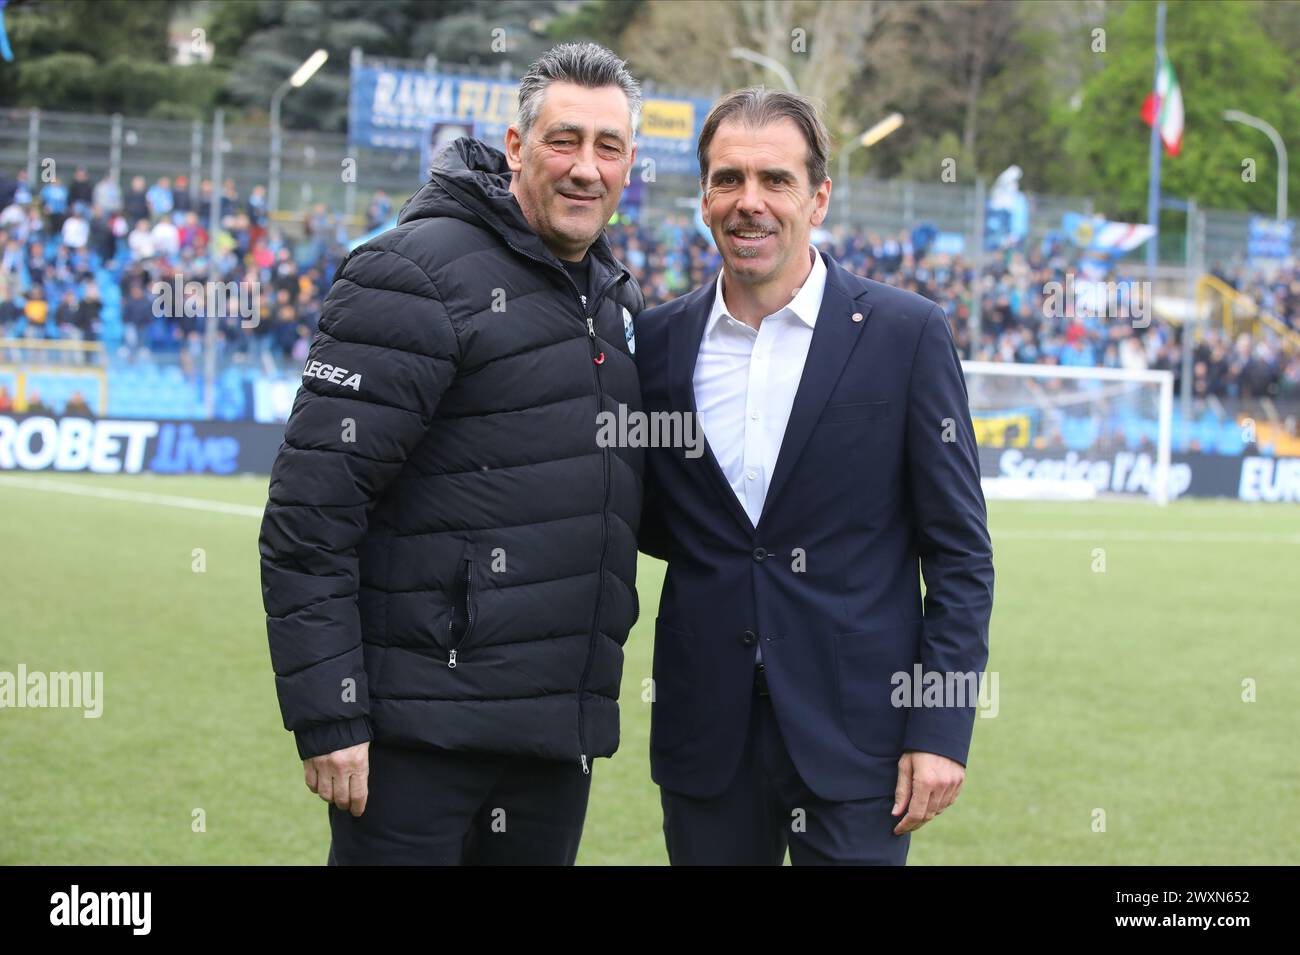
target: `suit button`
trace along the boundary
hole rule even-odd
[[[741,639],[742,644],[747,647],[752,646],[757,642],[757,636],[752,630],[745,630]]]
[[[768,553],[764,547],[756,547],[752,553],[753,559],[757,562],[761,562],[766,559]]]

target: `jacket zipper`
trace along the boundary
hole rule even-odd
[[[597,593],[584,668],[578,687],[578,728],[581,753],[580,758],[583,774],[590,774],[588,759],[582,707],[582,697],[590,671],[595,642],[599,626],[600,612],[603,599],[605,554],[607,545],[607,522],[606,511],[608,507],[609,485],[609,448],[602,448],[602,481],[601,540],[597,579]],[[589,311],[586,316],[587,327],[593,362],[592,372],[596,387],[597,407],[598,414],[603,408],[603,390],[599,374],[599,366],[603,361],[603,351],[597,358],[598,346],[595,333],[593,313]],[[601,297],[599,293],[592,301],[593,308]]]
[[[609,480],[609,449],[602,450],[602,477],[601,542],[598,566],[596,602],[583,672],[577,691],[578,725],[581,770],[585,775],[590,773],[582,708],[582,697],[590,670],[603,594],[604,563],[607,540],[607,527],[606,510],[608,506]],[[581,293],[568,271],[518,247],[506,240],[506,245],[517,253],[561,272],[573,290],[586,323],[593,364],[593,376],[596,386],[597,412],[603,407],[603,390],[598,370],[604,356],[598,348],[594,326],[594,310],[613,287],[624,282],[630,275],[625,269],[617,276],[600,287],[589,300]]]
[[[457,666],[457,655],[459,647],[468,638],[473,626],[473,612],[472,608],[473,588],[473,561],[466,560],[465,586],[466,628],[460,640],[449,652],[448,667],[454,670]],[[454,611],[449,622],[449,643],[454,631]]]

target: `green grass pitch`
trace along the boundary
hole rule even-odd
[[[914,835],[908,864],[1293,864],[1300,860],[1300,601],[1300,508],[1227,502],[1180,502],[1164,509],[1133,502],[990,503],[997,578],[989,670],[998,673],[997,715],[977,720],[964,790],[952,810]],[[324,864],[328,846],[327,807],[306,788],[291,737],[280,725],[260,600],[256,541],[266,479],[7,475],[0,476],[0,539],[6,567],[0,669],[104,671],[104,712],[97,721],[71,709],[0,709],[0,864]],[[642,680],[650,675],[652,631],[662,564],[641,558],[642,615],[626,646],[621,749],[612,760],[596,760],[580,864],[664,864],[659,796],[648,772],[649,705],[641,700]],[[237,505],[223,512],[117,497],[120,493],[191,498]],[[204,810],[207,831],[191,831],[195,809]],[[205,572],[194,572],[195,549],[202,549]]]

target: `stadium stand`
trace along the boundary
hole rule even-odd
[[[317,203],[303,210],[296,236],[269,225],[263,186],[241,196],[229,179],[216,195],[206,179],[192,198],[184,176],[160,177],[151,185],[136,175],[122,192],[106,177],[92,187],[80,169],[70,191],[55,181],[34,192],[21,173],[0,183],[0,362],[22,364],[26,381],[8,386],[6,397],[20,412],[33,397],[56,414],[84,406],[93,415],[198,419],[208,416],[202,379],[205,310],[218,310],[214,417],[223,420],[250,419],[259,382],[296,382],[332,275],[350,245],[344,217]],[[1090,314],[1054,315],[1044,300],[1049,282],[1063,282],[1071,263],[1053,246],[993,254],[978,276],[962,257],[931,253],[923,230],[895,235],[855,234],[839,226],[816,235],[817,244],[859,274],[915,291],[943,305],[963,357],[983,361],[1175,370],[1181,365],[1180,326],[1157,317],[1145,330]],[[1268,327],[1216,323],[1195,346],[1195,420],[1175,423],[1175,448],[1238,454],[1244,446],[1237,417],[1227,405],[1253,400],[1300,402],[1300,350],[1287,348],[1286,335],[1300,335],[1300,271],[1293,267],[1265,274],[1215,267],[1213,280],[1269,317]],[[721,263],[709,240],[687,216],[677,214],[652,224],[621,221],[609,227],[613,246],[641,283],[648,304],[660,303],[713,279]],[[1103,427],[1120,434],[1129,449],[1150,446],[1152,421],[1128,414],[1113,421],[1067,418],[1059,437],[1066,448],[1089,448]],[[392,201],[378,191],[367,208],[367,230],[391,221]],[[221,228],[214,243],[206,230],[213,201],[220,203]],[[975,341],[970,319],[976,293],[980,296],[982,330]],[[87,376],[87,369],[98,368],[103,386]]]

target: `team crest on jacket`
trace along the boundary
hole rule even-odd
[[[351,373],[348,369],[315,360],[311,360],[303,371],[303,377],[313,377],[350,388],[355,391],[359,391],[361,380],[361,373]]]
[[[633,316],[627,308],[623,307],[624,328],[625,336],[630,354],[635,354],[635,344],[633,320]]]

